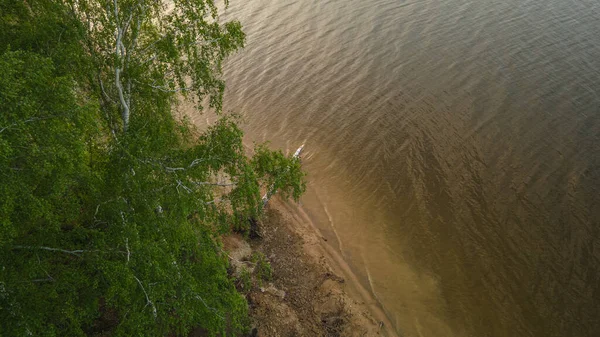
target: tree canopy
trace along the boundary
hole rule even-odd
[[[258,217],[262,211],[261,193],[274,186],[287,197],[298,198],[305,188],[299,161],[260,144],[251,152],[242,143],[243,134],[235,116],[221,113],[224,87],[221,72],[225,58],[243,46],[244,36],[239,21],[220,22],[217,5],[212,0],[105,0],[2,0],[0,8],[0,336],[126,336],[185,335],[194,327],[201,327],[211,335],[238,335],[247,329],[247,302],[236,290],[227,272],[228,260],[221,247],[219,236],[233,230],[248,231],[248,219]],[[200,131],[175,112],[183,101],[192,102],[197,109],[211,108],[220,118],[206,130]]]

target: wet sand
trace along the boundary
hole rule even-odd
[[[247,296],[250,307],[250,313],[257,336],[397,336],[390,322],[374,297],[363,287],[344,260],[320,233],[318,229],[299,205],[289,202],[285,202],[276,197],[269,202],[265,216],[259,223],[260,238],[247,240],[235,235],[224,238],[225,248],[234,259],[244,260],[251,252],[261,252],[267,257],[274,273],[272,281],[253,288]]]

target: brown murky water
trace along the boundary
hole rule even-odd
[[[301,204],[378,299],[400,335],[411,336],[600,336],[600,3],[596,0],[501,1],[449,0],[400,1],[396,0],[233,0],[225,16],[239,18],[248,34],[247,47],[227,63],[226,109],[247,115],[246,130],[251,140],[271,140],[274,145],[291,151],[306,141],[304,165],[309,174],[309,189]]]

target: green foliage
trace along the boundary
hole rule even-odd
[[[254,156],[248,158],[235,117],[222,115],[214,125],[201,133],[183,119],[174,118],[181,95],[220,111],[224,85],[220,77],[223,59],[243,45],[244,37],[239,22],[219,23],[216,6],[211,0],[173,1],[171,6],[159,1],[9,0],[0,2],[0,216],[0,336],[96,336],[100,335],[133,336],[186,335],[194,326],[201,326],[212,335],[240,335],[247,327],[247,305],[227,273],[228,262],[219,249],[219,236],[234,229],[248,228],[247,220],[262,213],[261,193],[273,186],[287,196],[298,198],[304,187],[299,161],[259,145]],[[270,278],[270,266],[263,255],[256,260],[261,279]]]
[[[252,276],[250,272],[247,268],[243,267],[241,270],[240,274],[237,278],[236,283],[237,287],[243,292],[246,293],[250,291],[252,287]]]
[[[84,36],[84,31],[81,21],[69,14],[68,10],[60,1],[44,0],[25,1],[21,0],[1,0],[0,5],[0,54],[11,49],[39,53],[52,59],[54,64],[54,71],[62,75],[68,74],[78,79],[86,75],[89,70],[88,58],[83,51],[81,41]]]
[[[269,262],[262,252],[254,252],[252,255],[251,260],[255,265],[255,269],[254,271],[259,281],[259,284],[262,285],[262,281],[270,281],[272,278],[272,271],[271,266]]]
[[[306,188],[304,180],[304,173],[301,168],[301,164],[300,159],[285,156],[281,151],[273,151],[269,150],[266,144],[260,144],[255,149],[255,154],[252,159],[252,167],[258,176],[262,177],[262,183],[266,186],[271,186],[271,190],[278,191],[283,197],[287,198],[291,197],[297,201]]]
[[[74,92],[72,78],[58,75],[50,59],[28,52],[7,52],[0,56],[0,172],[2,179],[0,186],[0,237],[2,268],[0,287],[4,290],[0,298],[0,320],[7,335],[22,335],[35,332],[28,325],[46,329],[44,335],[57,335],[60,327],[77,335],[77,328],[72,327],[73,321],[90,323],[94,315],[92,307],[97,299],[92,283],[75,269],[85,268],[87,263],[70,254],[50,253],[46,250],[27,247],[48,246],[69,248],[92,237],[94,233],[82,229],[81,224],[89,215],[88,203],[94,192],[95,177],[89,166],[91,155],[89,149],[97,132],[97,106]],[[49,320],[44,313],[56,303],[62,303],[64,311]],[[52,275],[63,278],[65,282],[55,283]],[[77,303],[80,310],[76,310],[72,303]],[[55,325],[46,326],[49,321],[54,321]],[[30,316],[32,312],[42,315]],[[89,291],[78,292],[89,287]],[[30,320],[26,325],[24,319]]]
[[[72,78],[57,75],[51,60],[33,53],[8,51],[0,56],[0,152],[0,164],[3,183],[0,187],[0,220],[2,227],[0,234],[0,244],[9,244],[13,237],[29,233],[39,226],[38,219],[45,219],[43,231],[38,234],[42,237],[54,233],[79,221],[84,195],[91,193],[87,184],[91,178],[88,164],[91,159],[90,147],[97,132],[96,119],[97,105],[74,93]]]

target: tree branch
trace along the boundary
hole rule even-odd
[[[181,187],[188,193],[192,193],[193,191],[188,187],[184,185],[183,184],[180,180],[177,180],[177,184],[176,188],[179,194],[179,187]]]
[[[262,199],[263,203],[263,206],[264,208],[271,197],[276,191],[275,186],[272,186],[268,191],[263,197]],[[293,156],[293,158],[299,158],[302,151],[305,145],[306,144],[302,144],[296,151]],[[289,170],[289,166],[288,169],[285,171]]]
[[[42,250],[60,252],[73,255],[80,257],[82,253],[87,252],[92,252],[88,250],[68,250],[43,246],[27,246],[17,245],[12,247],[14,248],[12,249],[16,249],[37,250]]]
[[[205,202],[204,203],[205,205],[216,204],[214,203],[220,202],[224,200],[224,198],[218,198],[213,200]]]
[[[211,311],[218,317],[222,320],[224,320],[224,317],[221,315],[219,313],[215,308],[208,306],[208,305],[200,295],[196,294],[196,298],[200,300],[207,309]]]
[[[193,87],[189,87],[174,89],[168,89],[163,86],[160,86],[148,85],[154,89],[167,93],[174,93],[192,90],[195,88]]]
[[[218,182],[212,183],[214,182],[194,182],[194,184],[199,185],[203,185],[218,186],[225,187],[230,186],[234,186],[237,184],[235,183]]]
[[[23,121],[23,123],[28,123],[36,121],[44,120],[54,118],[59,116],[56,115],[51,115],[53,116],[39,117],[33,117],[29,119]],[[2,128],[1,130],[0,128],[0,133],[4,132],[5,130],[9,129],[18,124],[18,122],[16,122],[12,124]]]
[[[142,284],[140,280],[134,275],[133,276],[136,280],[142,289],[145,295],[147,302],[146,306],[150,305],[152,307],[153,311],[153,315],[156,319],[157,317],[157,310],[154,304],[149,298],[148,294]]]
[[[177,171],[182,171],[186,169],[182,167],[166,167],[165,165],[165,170],[170,173],[176,172]]]
[[[200,158],[193,160],[188,167],[189,168],[191,168],[197,165],[210,159],[219,160],[221,159],[218,157],[214,157],[212,158],[204,158],[200,159]]]
[[[123,131],[126,132],[128,128],[129,123],[129,119],[130,113],[129,106],[126,101],[123,87],[121,81],[121,77],[120,77],[122,69],[121,68],[123,62],[122,57],[123,59],[124,47],[122,42],[123,34],[124,34],[123,27],[119,27],[118,5],[117,0],[114,0],[114,10],[115,20],[117,28],[117,35],[115,45],[116,64],[115,67],[115,85],[117,89],[119,97],[120,102],[122,107]]]
[[[125,239],[125,244],[127,252],[127,263],[129,263],[130,259],[130,251],[128,243],[128,238]]]

